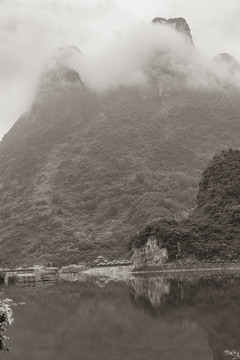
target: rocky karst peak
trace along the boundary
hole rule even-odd
[[[175,27],[176,30],[182,33],[187,36],[187,37],[193,45],[193,42],[190,28],[188,24],[185,19],[181,17],[173,18],[166,19],[161,17],[157,17],[152,20],[153,23],[158,23],[168,25]]]
[[[79,74],[80,70],[81,51],[77,47],[73,46],[68,46],[70,47],[59,48],[54,52],[50,60],[42,74],[40,79],[39,90],[38,92],[47,91],[51,88],[58,89],[63,86],[66,88],[71,85],[83,85],[82,81]]]

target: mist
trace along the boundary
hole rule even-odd
[[[121,86],[133,86],[148,88],[154,85],[158,87],[159,93],[170,88],[205,89],[214,89],[230,85],[240,88],[240,77],[238,68],[233,68],[231,64],[212,61],[213,56],[221,52],[229,51],[238,58],[238,47],[236,41],[236,30],[238,26],[234,21],[239,4],[234,0],[230,4],[226,0],[214,1],[210,5],[205,1],[196,0],[194,6],[187,0],[159,1],[151,0],[148,5],[142,1],[130,2],[114,0],[46,0],[42,1],[18,0],[1,0],[0,22],[0,137],[32,103],[37,89],[40,75],[46,70],[60,48],[75,46],[81,51],[81,55],[68,55],[67,64],[76,70],[87,87],[95,91],[106,91]],[[172,17],[179,16],[185,17],[191,28],[195,47],[192,46],[186,38],[169,26],[151,24],[151,19],[156,16]],[[219,11],[217,21],[210,26],[215,10]],[[217,33],[221,35],[221,42],[214,39]],[[208,15],[204,17],[204,10]]]
[[[83,54],[78,65],[73,62],[72,66],[76,69],[86,85],[95,90],[104,90],[118,87],[119,86],[136,86],[148,88],[153,85],[159,86],[159,93],[173,89],[177,90],[182,88],[198,90],[204,89],[211,90],[215,90],[223,88],[228,85],[240,88],[240,74],[238,66],[234,68],[231,63],[219,61],[215,61],[211,58],[192,45],[187,37],[175,30],[175,28],[169,25],[165,25],[149,23],[145,23],[115,34],[114,39],[111,39],[105,46],[97,47]]]

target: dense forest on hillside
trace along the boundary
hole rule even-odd
[[[180,221],[172,220],[164,220],[150,224],[138,235],[133,240],[133,245],[138,248],[145,244],[149,236],[154,235],[162,245],[167,247],[172,261],[181,259],[208,260],[239,260],[240,256],[239,235],[240,237],[240,151],[231,149],[228,151],[224,151],[214,157],[202,174],[197,197],[197,204],[188,218]]]
[[[215,91],[175,91],[159,94],[155,88],[144,90],[133,88],[120,88],[104,93],[94,93],[83,85],[78,75],[62,67],[60,73],[44,76],[35,101],[29,112],[22,116],[5,136],[0,144],[0,266],[53,262],[56,266],[91,259],[101,254],[110,259],[125,257],[129,239],[147,223],[165,218],[178,219],[187,215],[195,205],[200,175],[210,158],[219,150],[239,146],[240,122],[240,109],[237,90]]]

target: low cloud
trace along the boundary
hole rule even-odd
[[[189,89],[205,89],[212,90],[222,88],[229,84],[240,88],[239,70],[233,71],[231,63],[223,61],[213,62],[211,58],[200,52],[196,47],[192,46],[187,37],[175,30],[172,26],[159,24],[145,23],[115,34],[114,38],[109,43],[104,46],[98,47],[82,55],[79,68],[77,69],[84,82],[93,89],[101,90],[105,90],[121,86],[133,86],[148,87],[153,85],[159,87],[159,93],[165,90],[186,88]]]
[[[59,48],[75,46],[81,50],[81,56],[74,56],[69,60],[87,86],[94,90],[105,91],[120,86],[136,86],[141,87],[157,86],[160,92],[169,88],[213,89],[231,84],[240,88],[240,79],[239,72],[226,62],[212,63],[212,50],[219,48],[212,45],[211,51],[204,51],[203,40],[207,43],[214,44],[214,37],[222,26],[222,41],[233,33],[230,21],[223,28],[225,8],[229,17],[237,13],[238,1],[232,0],[231,5],[225,0],[213,0],[214,5],[210,6],[206,0],[196,1],[194,10],[192,0],[150,0],[148,5],[142,0],[129,2],[122,0],[0,0],[0,120],[0,137],[32,102],[37,86],[39,77]],[[184,16],[192,29],[193,37],[196,47],[191,46],[188,41],[171,27],[151,24],[151,19],[156,16]],[[202,15],[206,9],[210,9],[205,18],[210,27],[209,34],[214,34],[208,39],[204,17],[198,20],[198,10]],[[211,14],[218,10],[220,5],[221,13],[211,27],[210,22]],[[237,48],[232,39],[231,46],[226,51]],[[222,46],[227,42],[221,41]],[[214,24],[219,24],[218,29]]]

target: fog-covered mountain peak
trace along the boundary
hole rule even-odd
[[[187,37],[193,45],[193,42],[190,28],[187,22],[184,18],[181,17],[173,18],[166,19],[161,17],[157,17],[152,20],[153,23],[158,23],[168,25],[175,27],[176,30],[182,33],[187,36]]]

